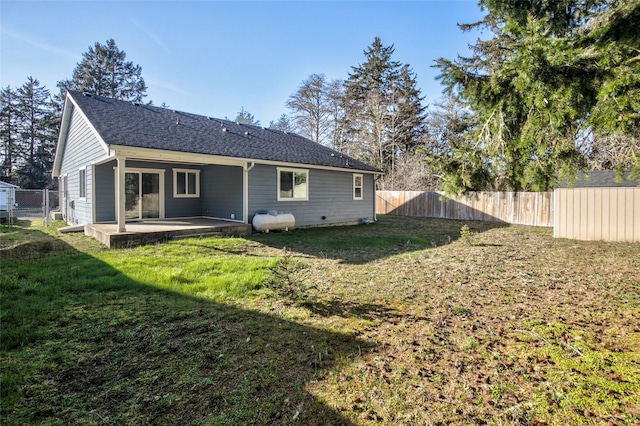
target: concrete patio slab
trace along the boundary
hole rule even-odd
[[[105,244],[109,248],[120,248],[165,241],[173,239],[210,235],[251,235],[251,225],[242,223],[204,218],[192,218],[190,219],[166,219],[160,220],[156,219],[127,223],[126,232],[118,233],[116,224],[97,224],[85,225],[84,229],[85,235],[90,236]]]

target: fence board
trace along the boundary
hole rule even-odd
[[[377,191],[376,204],[376,213],[383,214],[451,219],[491,221],[536,226],[553,227],[553,193],[476,192],[453,199],[442,199],[442,193],[436,192],[410,191]]]

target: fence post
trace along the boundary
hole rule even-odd
[[[49,201],[50,203],[49,196],[49,189],[45,189],[43,194],[45,199],[45,209],[44,226],[47,227],[49,226],[50,214],[50,210]]]
[[[13,195],[15,194],[15,190],[9,190],[7,193],[7,224],[10,226],[14,225],[13,224],[13,211],[14,199]]]

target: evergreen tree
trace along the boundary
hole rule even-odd
[[[384,170],[393,172],[393,164],[400,153],[414,150],[421,137],[425,109],[421,104],[422,100],[415,76],[408,65],[403,65],[393,60],[394,46],[383,46],[380,39],[376,37],[373,43],[364,53],[366,60],[363,64],[353,67],[345,84],[345,94],[343,103],[345,136],[349,142],[347,149],[349,153]]]
[[[638,59],[640,48],[640,38],[638,34],[638,24],[640,20],[640,0],[610,1],[609,6],[600,10],[588,24],[590,30],[581,38],[579,46],[580,52],[585,59],[594,56],[598,64],[591,63],[592,73],[598,77],[595,86],[597,90],[596,103],[590,111],[588,122],[594,129],[597,135],[635,137],[636,144],[640,143],[637,138],[640,133],[640,63]],[[640,153],[636,152],[636,161],[640,163]],[[600,75],[594,70],[600,70]],[[635,171],[640,174],[640,170]]]
[[[389,95],[392,81],[396,79],[398,73],[399,63],[390,59],[394,51],[394,45],[384,47],[377,36],[371,46],[364,53],[366,60],[363,64],[353,67],[345,84],[345,100],[344,104],[345,118],[345,135],[349,142],[348,153],[377,167],[384,169],[386,165],[385,161],[387,144],[385,136],[385,124],[390,101]]]
[[[290,118],[286,114],[282,114],[276,122],[270,120],[269,129],[277,130],[289,133],[295,132],[295,126],[292,122]]]
[[[469,137],[469,131],[475,127],[476,119],[459,98],[449,95],[435,104],[426,121],[426,135],[424,144],[417,150],[424,156],[424,161],[428,164],[430,171],[436,175],[441,184],[440,189],[448,193],[488,190],[492,189],[491,175],[478,147],[474,140]]]
[[[238,113],[235,119],[236,123],[251,125],[260,126],[260,122],[259,120],[255,120],[255,118],[252,114],[245,110],[244,111],[244,107],[241,107],[241,109]]]
[[[113,39],[109,39],[104,45],[97,42],[93,46],[89,46],[89,50],[83,54],[83,59],[74,69],[72,79],[58,82],[62,98],[67,90],[86,91],[98,95],[116,99],[140,102],[146,95],[147,87],[141,75],[142,70],[139,65],[135,65],[130,61],[126,61],[126,53],[118,48]]]
[[[450,93],[458,93],[476,115],[477,123],[467,137],[475,143],[474,156],[452,156],[451,162],[486,177],[486,181],[473,183],[481,189],[491,185],[514,190],[549,190],[561,176],[575,176],[575,171],[586,167],[585,152],[589,151],[590,132],[599,135],[615,132],[633,134],[639,122],[640,102],[640,66],[636,58],[640,43],[636,28],[640,13],[640,0],[625,1],[609,0],[563,0],[548,2],[481,0],[480,5],[488,11],[482,22],[462,26],[462,30],[479,27],[491,30],[494,35],[492,39],[477,42],[473,47],[473,55],[468,58],[458,57],[455,61],[439,58],[435,64],[441,71],[440,77]],[[640,173],[640,155],[631,160]],[[475,189],[461,185],[452,192]],[[456,167],[445,168],[455,174]]]
[[[17,185],[25,188],[41,189],[52,185],[51,174],[57,131],[57,124],[55,108],[48,90],[36,79],[29,76],[27,80],[17,91],[18,98],[17,105],[17,114],[19,125],[19,153],[21,160],[15,173]]]
[[[8,86],[0,91],[0,138],[2,142],[0,147],[2,150],[1,154],[0,173],[0,180],[5,182],[12,183],[14,179],[15,166],[19,156],[18,149],[18,126],[17,95],[14,89]]]
[[[429,115],[425,121],[425,136],[423,144],[420,148],[421,152],[430,157],[449,157],[453,155],[452,150],[474,142],[467,138],[469,130],[475,127],[475,120],[473,115],[462,101],[454,95],[448,94],[434,104],[430,110]]]
[[[393,113],[390,118],[389,133],[390,139],[394,145],[399,147],[402,152],[407,152],[412,153],[419,143],[424,132],[424,124],[426,107],[422,106],[422,100],[415,75],[411,70],[409,66],[405,64],[401,68],[397,80],[393,82],[391,94],[392,98],[392,109]]]

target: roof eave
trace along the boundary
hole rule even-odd
[[[112,153],[117,156],[121,156],[143,160],[175,162],[188,162],[210,164],[214,164],[233,165],[240,166],[246,163],[252,163],[279,166],[300,167],[328,170],[379,175],[384,173],[380,171],[377,171],[329,166],[268,160],[259,159],[244,157],[234,157],[205,154],[150,148],[143,148],[120,145],[111,145],[110,148]]]
[[[52,172],[52,177],[55,178],[61,175],[60,174],[63,154],[66,143],[73,107],[69,94],[66,95],[64,104],[62,119],[56,147]]]

